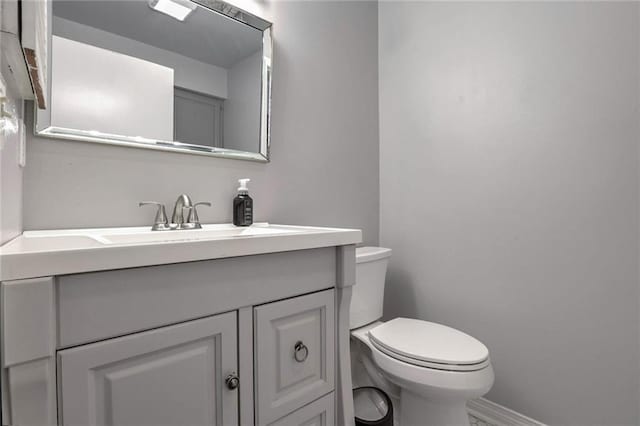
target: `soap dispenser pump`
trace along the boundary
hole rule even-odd
[[[250,195],[249,197],[247,183],[251,180],[246,178],[244,179],[239,179],[240,186],[239,186],[237,195],[234,199],[233,204],[233,223],[237,226],[250,226],[253,222],[253,201]]]

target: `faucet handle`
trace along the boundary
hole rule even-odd
[[[157,210],[153,225],[151,230],[165,230],[170,229],[167,218],[164,204],[158,202],[152,201],[143,201],[139,203],[139,207],[149,205],[153,205],[157,206]]]
[[[187,222],[191,225],[192,223],[194,228],[199,229],[201,228],[201,226],[197,212],[196,207],[199,205],[205,205],[210,207],[212,204],[209,202],[197,202],[192,205],[189,209],[189,213]]]

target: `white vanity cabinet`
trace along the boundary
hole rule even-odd
[[[65,425],[238,425],[238,389],[228,389],[224,378],[236,376],[238,355],[236,312],[231,312],[210,317],[65,350],[58,351],[59,387],[62,397],[59,405]]]
[[[273,426],[288,426],[292,425],[307,426],[333,426],[335,417],[334,414],[334,395],[328,395],[311,403],[283,418],[271,424]]]
[[[353,424],[351,394],[348,317],[351,288],[355,279],[355,244],[180,263],[110,270],[2,282],[2,425],[118,425],[122,426],[163,425],[269,425],[288,426]]]
[[[328,290],[321,292],[268,304],[254,308],[256,367],[255,373],[257,424],[268,425],[290,412],[334,390],[335,368],[334,291]]]

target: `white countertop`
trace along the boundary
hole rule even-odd
[[[228,224],[203,225],[203,230],[150,231],[150,227],[108,228],[38,231],[28,231],[0,247],[0,281],[156,265],[205,260],[343,245],[358,244],[363,240],[361,230],[332,228],[279,225],[257,223],[249,227],[241,228]]]

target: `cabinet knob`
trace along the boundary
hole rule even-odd
[[[302,363],[306,360],[309,354],[309,352],[308,348],[302,341],[298,341],[294,346],[294,359],[298,362]]]
[[[239,379],[236,373],[234,372],[227,376],[226,380],[225,378],[225,383],[230,390],[235,390],[239,385]]]

